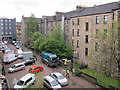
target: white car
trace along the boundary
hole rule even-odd
[[[13,72],[25,69],[25,67],[24,63],[17,63],[19,64],[14,64],[13,66],[8,69],[9,74],[10,73],[15,73]]]
[[[53,77],[56,81],[57,80],[60,85],[63,86],[68,85],[68,81],[61,73],[57,72],[54,72],[50,74],[52,78]]]
[[[35,75],[30,73],[29,73],[24,76],[15,84],[14,89],[16,89],[27,88],[29,86],[34,84],[35,80]]]
[[[16,49],[19,49],[20,48],[17,44],[16,47]]]
[[[50,89],[57,90],[57,89],[61,89],[61,85],[53,78],[50,76],[46,76],[43,78],[43,82],[45,86],[46,86]]]

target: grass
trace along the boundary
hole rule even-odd
[[[110,85],[112,86],[120,89],[119,82],[120,84],[120,80],[117,80],[112,77],[108,77],[105,75],[91,69],[88,68],[84,69],[80,70],[80,71],[89,75],[97,79],[97,83],[100,85],[105,86],[103,87],[109,88],[109,84]]]
[[[37,88],[39,90],[43,89],[43,76],[41,71],[35,74],[36,81],[35,79],[34,85],[30,85],[30,86],[25,89],[27,90],[28,89],[29,90],[31,88]]]

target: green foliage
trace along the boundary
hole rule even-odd
[[[45,40],[44,39],[43,35],[40,34],[39,39],[38,37],[34,43],[34,48],[37,52],[41,52],[42,50],[41,46],[42,48],[43,46],[43,44]]]
[[[31,37],[33,46],[34,44],[37,40],[38,39],[40,38],[43,39],[43,37],[41,33],[40,32],[36,32],[32,35],[32,39]]]
[[[89,68],[85,69],[81,69],[80,71],[89,75],[97,79],[97,83],[100,85],[105,86],[103,87],[109,88],[109,85],[114,86],[112,87],[120,88],[119,86],[120,80],[115,79],[112,77],[107,77],[107,76],[96,71]]]
[[[25,21],[26,25],[25,32],[28,37],[30,38],[33,34],[33,33],[38,31],[39,27],[38,29],[39,25],[37,24],[39,24],[37,19],[35,18],[33,14],[32,14],[26,22]]]
[[[112,21],[112,25],[110,24],[106,25],[106,27],[102,27],[98,29],[97,36],[96,33],[92,35],[93,38],[91,42],[94,45],[92,46],[95,46],[97,42],[97,51],[95,51],[94,47],[93,47],[88,58],[88,60],[91,62],[90,65],[91,63],[90,67],[95,70],[97,70],[102,73],[107,74],[105,75],[117,77],[118,75],[119,67],[118,69],[118,64],[119,56],[117,52],[118,50],[118,44],[119,40],[118,35],[118,23],[116,21]]]
[[[62,42],[63,42],[63,37],[64,33],[62,32],[60,24],[58,26],[57,25],[55,29],[50,35],[49,33],[48,38],[54,38],[54,39],[59,41]]]
[[[63,38],[63,31],[62,33],[61,28],[59,24],[54,31],[50,34],[47,36],[46,35],[46,39],[45,41],[43,34],[42,36],[39,32],[35,32],[32,37],[32,41],[34,44],[34,49],[38,52],[46,51],[52,53],[53,53],[60,57],[61,58],[68,58],[68,59],[72,58],[72,55],[73,51],[72,47],[70,43],[64,41]]]

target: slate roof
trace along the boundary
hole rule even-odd
[[[92,7],[85,8],[81,10],[80,11],[75,13],[75,14],[70,17],[73,17],[84,16],[97,14],[110,13],[111,13],[113,9],[120,9],[119,3],[117,2],[113,2],[111,3],[105,4]]]
[[[56,20],[58,21],[62,20],[62,15],[64,15],[66,19],[70,19],[72,15],[76,13],[76,11],[72,11],[64,13],[62,12],[60,15],[56,16]]]

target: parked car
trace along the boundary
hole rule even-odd
[[[19,64],[14,64],[13,66],[8,69],[9,74],[10,73],[15,73],[13,72],[25,69],[25,67],[24,63],[17,63]]]
[[[14,47],[15,46],[18,44],[14,43]]]
[[[45,76],[43,79],[43,84],[49,88],[50,89],[61,89],[61,85],[53,78],[50,76]]]
[[[16,47],[16,49],[19,49],[20,48],[17,44]]]
[[[43,67],[41,66],[34,66],[30,68],[28,72],[31,73],[36,73],[40,71],[43,71]]]
[[[29,60],[25,60],[22,62],[26,65],[30,65],[35,63],[35,60],[33,59],[27,59]]]
[[[61,73],[57,72],[54,72],[50,74],[52,78],[53,77],[56,81],[57,80],[60,85],[63,86],[68,85],[68,81]]]
[[[34,84],[35,80],[35,75],[30,73],[29,73],[24,76],[15,84],[14,89],[17,89],[26,88],[31,85]]]
[[[15,41],[12,41],[12,45],[14,45]]]

